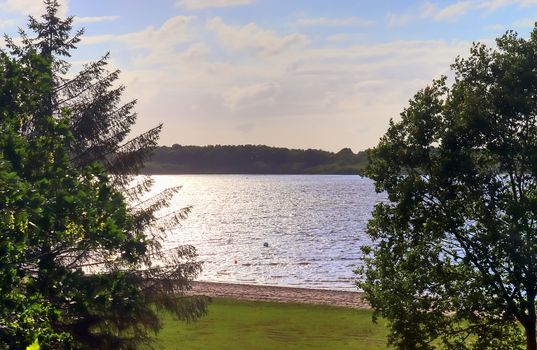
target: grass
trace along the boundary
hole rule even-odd
[[[181,349],[260,349],[352,349],[367,350],[386,349],[387,326],[380,321],[377,325],[371,322],[371,311],[335,307],[298,304],[241,301],[216,298],[210,306],[208,315],[193,323],[189,324],[174,320],[171,316],[164,316],[164,327],[158,336],[160,349],[172,350]]]

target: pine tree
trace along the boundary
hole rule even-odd
[[[206,313],[206,299],[180,297],[181,293],[190,287],[190,280],[200,272],[200,264],[195,261],[196,253],[192,246],[181,246],[172,251],[164,251],[161,244],[166,232],[186,216],[190,208],[184,208],[163,217],[157,217],[158,211],[166,206],[179,188],[171,188],[150,199],[141,200],[152,185],[152,178],[135,176],[157,143],[162,124],[132,139],[128,139],[130,129],[136,120],[135,101],[122,103],[123,86],[114,87],[120,72],[107,70],[108,53],[97,61],[86,65],[72,78],[68,77],[71,66],[67,60],[83,34],[82,29],[71,36],[73,17],[62,19],[57,16],[59,5],[56,0],[45,0],[46,10],[40,21],[30,16],[28,27],[36,36],[31,37],[21,29],[22,44],[18,45],[11,38],[6,37],[8,52],[20,63],[42,75],[45,88],[32,94],[39,98],[33,111],[25,118],[20,120],[20,132],[27,140],[41,137],[51,119],[67,121],[72,139],[69,143],[69,163],[81,171],[88,168],[101,167],[108,173],[107,180],[128,204],[128,217],[132,222],[130,236],[137,238],[130,241],[133,247],[122,247],[136,256],[119,256],[110,249],[98,247],[89,239],[75,246],[65,245],[54,239],[45,239],[37,243],[42,257],[37,267],[41,275],[38,290],[56,310],[61,310],[61,316],[51,324],[54,329],[71,335],[77,348],[109,349],[134,349],[141,344],[148,344],[149,331],[156,331],[161,327],[153,307],[169,310],[179,318],[189,320]],[[70,307],[71,294],[89,289],[100,290],[112,288],[115,297],[124,294],[130,302],[114,304],[96,299],[84,307]],[[58,282],[58,276],[69,276],[64,292],[57,291],[53,285]],[[41,60],[29,59],[35,55]],[[122,200],[116,199],[120,208]]]

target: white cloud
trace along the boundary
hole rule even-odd
[[[81,45],[92,45],[104,43],[109,42],[119,41],[119,39],[117,35],[107,34],[103,34],[105,35],[85,35],[81,37]]]
[[[191,40],[193,36],[189,29],[189,25],[194,18],[190,16],[176,16],[169,19],[159,28],[151,26],[141,31],[127,34],[119,35],[117,39],[128,44],[132,48],[138,48],[163,51],[161,50],[172,50],[175,45]]]
[[[362,19],[357,17],[339,18],[332,18],[321,17],[317,18],[302,18],[297,21],[299,25],[316,26],[320,26],[324,25],[329,26],[354,26],[352,25],[361,26],[369,26],[374,24],[374,21]]]
[[[336,34],[328,36],[326,40],[330,42],[336,42],[334,43],[341,42],[342,42],[350,40],[353,37],[346,33],[338,33],[340,34]]]
[[[453,22],[472,11],[485,11],[485,14],[510,6],[525,7],[533,6],[537,5],[537,0],[461,0],[446,6],[442,7],[437,6],[434,2],[428,0],[423,2],[421,8],[417,11],[402,13],[387,13],[387,21],[390,26],[401,26],[406,25],[416,20],[430,19],[436,21],[442,21]]]
[[[144,49],[149,50],[149,55],[159,55],[166,53],[173,52],[176,45],[190,41],[196,36],[190,29],[190,24],[196,17],[186,16],[176,16],[169,19],[158,28],[150,26],[141,31],[124,34],[114,35],[82,36],[82,45],[90,45],[108,42],[119,42],[127,45],[129,49]]]
[[[374,45],[356,45],[340,47],[305,47],[301,50],[290,50],[269,58],[246,57],[230,62],[215,62],[216,57],[207,55],[209,48],[202,43],[197,43],[179,52],[169,52],[163,66],[137,65],[128,71],[127,87],[135,90],[140,102],[139,115],[157,115],[165,125],[162,137],[162,144],[183,143],[256,143],[281,144],[285,146],[314,147],[336,150],[349,145],[358,150],[375,144],[384,131],[389,119],[397,117],[414,93],[436,77],[449,71],[449,65],[458,54],[466,55],[470,43],[438,41],[397,41]],[[140,131],[150,126],[153,118],[141,123]]]
[[[236,87],[236,86],[229,88],[223,95],[227,106],[234,111],[238,109],[255,106],[260,104],[273,103],[275,95],[277,94],[280,89],[279,84],[272,82],[267,83],[253,84],[254,85]]]
[[[444,7],[438,7],[433,3],[429,1],[423,2],[420,10],[416,13],[408,13],[399,15],[400,18],[406,18],[406,21],[401,21],[397,24],[403,25],[415,19],[431,19],[437,21],[455,21],[468,12],[482,6],[481,2],[473,0],[464,0],[462,1],[458,1]],[[499,2],[504,0],[495,0]]]
[[[452,4],[433,12],[433,18],[438,21],[452,21],[457,19],[465,14],[470,10],[475,8],[476,4],[470,1],[459,1],[453,4]]]
[[[465,55],[470,44],[465,42],[437,41],[397,41],[380,44],[353,45],[371,40],[357,40],[356,31],[345,32],[347,28],[335,28],[326,39],[310,46],[310,38],[302,34],[265,28],[255,23],[236,25],[217,17],[204,22],[206,27],[200,27],[193,17],[177,16],[165,22],[131,33],[83,37],[83,45],[108,42],[112,52],[128,51],[120,65],[124,73],[120,76],[127,89],[126,97],[138,98],[140,118],[134,133],[154,126],[155,120],[165,122],[162,144],[183,143],[262,143],[304,147],[319,147],[336,150],[348,145],[357,150],[374,145],[385,130],[389,118],[397,116],[412,95],[438,75],[447,72],[456,55]],[[416,19],[446,20],[465,11],[490,10],[505,3],[498,0],[486,2],[489,7],[441,7],[438,2],[425,2],[413,13],[392,15],[391,25],[402,25]],[[301,18],[308,25],[358,26],[359,18]],[[518,1],[516,6],[529,6],[529,3]],[[471,2],[484,5],[483,1]]]
[[[89,38],[95,42],[110,41],[113,53],[117,48],[125,49],[125,44],[134,51],[121,65],[123,72],[122,81],[127,87],[127,98],[138,98],[140,118],[134,132],[140,132],[154,125],[156,119],[165,123],[161,140],[162,144],[239,143],[262,143],[302,147],[319,147],[336,150],[348,145],[357,150],[372,146],[384,132],[389,118],[396,118],[416,91],[441,74],[447,73],[455,56],[467,54],[470,43],[443,41],[397,41],[378,44],[354,45],[350,43],[369,41],[349,40],[336,45],[322,41],[317,45],[308,45],[310,39],[297,33],[283,34],[264,29],[253,23],[245,25],[230,25],[218,17],[206,22],[207,33],[190,33],[197,28],[189,17],[177,17],[160,26],[150,27],[134,33]],[[349,36],[336,36],[333,40],[346,40]],[[219,45],[231,51],[222,53]],[[218,40],[216,44],[212,37],[213,32]]]
[[[238,6],[251,4],[254,0],[181,0],[176,3],[183,7],[190,9],[195,9],[193,10],[215,7],[221,7]]]
[[[87,23],[93,23],[107,21],[112,21],[116,20],[120,18],[119,16],[106,16],[86,17],[81,17],[75,16],[74,18],[74,22],[78,24]]]
[[[477,1],[476,8],[482,8],[487,9],[493,11],[499,9],[503,7],[511,6],[528,7],[537,5],[537,0],[484,0],[480,1]]]
[[[233,26],[225,24],[221,18],[217,17],[207,21],[206,27],[216,33],[221,43],[228,48],[239,50],[245,49],[254,51],[258,56],[268,56],[280,54],[292,49],[303,48],[309,44],[309,39],[304,35],[295,33],[283,36],[279,36],[273,32],[263,29],[252,23],[242,26]]]
[[[0,12],[10,12],[17,13],[25,15],[31,15],[35,17],[38,17],[44,13],[45,9],[44,3],[40,0],[0,0]],[[64,18],[67,14],[68,8],[68,0],[59,0],[60,7],[59,8],[59,16]]]
[[[537,5],[537,0],[463,0],[439,9],[435,11],[431,11],[434,19],[439,21],[446,20],[452,21],[465,14],[471,11],[480,10],[486,10],[489,12],[495,11],[505,7],[511,6],[526,7]]]
[[[210,52],[211,51],[209,47],[204,43],[200,42],[196,43],[195,43],[190,46],[183,52],[180,55],[184,58],[188,60],[196,60],[205,58]]]

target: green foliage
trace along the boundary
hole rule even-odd
[[[355,154],[350,149],[346,148],[337,153],[311,149],[303,150],[280,148],[259,145],[225,146],[186,146],[174,145],[170,147],[157,147],[151,159],[143,170],[147,174],[359,174],[365,166],[366,160],[366,151]]]
[[[376,313],[389,319],[391,327],[389,342],[400,349],[535,349],[535,298],[537,294],[537,272],[535,261],[537,254],[537,102],[537,28],[526,41],[511,31],[499,38],[495,50],[476,43],[467,58],[458,58],[453,65],[454,81],[450,86],[444,76],[416,94],[402,114],[400,122],[391,122],[389,129],[372,153],[367,173],[376,183],[376,190],[387,192],[389,200],[376,206],[367,230],[376,244],[364,249],[367,256],[360,283]]]
[[[73,140],[67,118],[35,117],[31,131],[27,134],[21,127],[21,119],[35,107],[32,98],[28,101],[17,90],[6,90],[15,83],[5,78],[1,90],[5,99],[10,95],[17,103],[17,109],[11,102],[2,107],[0,147],[2,194],[2,205],[0,213],[3,217],[1,230],[2,254],[0,314],[1,314],[0,343],[9,348],[18,349],[34,344],[36,335],[42,348],[85,348],[83,339],[91,340],[96,348],[111,347],[123,340],[130,342],[147,338],[145,329],[158,330],[158,322],[144,324],[142,329],[133,328],[132,322],[126,322],[125,318],[155,317],[149,306],[151,301],[146,298],[128,269],[142,264],[147,246],[144,235],[136,229],[133,218],[128,212],[123,195],[113,188],[102,167],[96,164],[76,169],[70,160],[69,147]],[[3,63],[0,67],[5,77],[10,77],[18,84],[38,86],[32,60],[26,66],[18,67],[3,55]],[[108,273],[93,276],[85,274],[83,268],[107,256]],[[135,336],[123,336],[124,330],[137,331]],[[106,327],[99,317],[104,309],[106,317]],[[100,333],[101,328],[106,328],[105,334]],[[40,91],[34,90],[31,98]]]
[[[10,55],[0,52],[0,230],[0,348],[23,349],[38,344],[41,349],[129,349],[152,348],[152,335],[162,327],[156,312],[165,309],[184,321],[194,319],[206,313],[206,298],[176,298],[180,293],[189,287],[189,281],[201,271],[194,247],[186,246],[165,252],[160,243],[165,231],[185,215],[187,208],[161,220],[155,215],[176,191],[172,189],[142,203],[137,201],[151,183],[149,179],[131,187],[132,175],[155,144],[160,126],[121,145],[135,119],[131,112],[133,103],[119,106],[122,89],[111,89],[117,73],[105,74],[102,60],[88,67],[73,79],[65,78],[70,65],[60,57],[68,57],[82,33],[69,37],[73,18],[61,19],[56,16],[59,5],[56,0],[46,0],[47,10],[40,21],[30,17],[29,28],[37,33],[34,39],[21,32],[22,46],[7,38]]]
[[[40,350],[40,346],[38,340],[35,341],[25,349],[27,350]]]

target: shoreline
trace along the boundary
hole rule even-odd
[[[299,303],[319,305],[326,305],[351,308],[368,309],[371,308],[364,299],[364,292],[354,291],[346,291],[319,289],[315,289],[288,287],[260,285],[211,282],[193,281],[191,290],[187,291],[185,295],[203,295],[211,297],[221,297],[241,300],[262,301],[268,301],[290,303]]]

